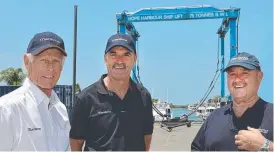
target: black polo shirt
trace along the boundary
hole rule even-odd
[[[107,90],[103,80],[107,75],[103,75],[99,81],[93,84],[82,91],[76,96],[76,103],[73,110],[71,125],[70,138],[82,140],[86,140],[85,149],[83,150],[109,151],[107,150],[132,151],[144,151],[145,149],[144,135],[150,135],[153,131],[153,124],[152,101],[150,94],[147,89],[138,84],[137,84],[130,80],[130,86],[123,100],[122,100],[113,92]]]
[[[251,108],[247,109],[243,115],[239,118],[236,117],[232,109],[233,103],[231,103],[221,108],[215,110],[208,118],[201,127],[193,141],[191,145],[191,150],[194,151],[239,151],[235,143],[235,136],[239,130],[247,130],[248,126],[259,129],[263,136],[269,140],[273,141],[273,104],[266,102],[260,98]]]

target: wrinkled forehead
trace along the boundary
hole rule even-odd
[[[48,49],[34,56],[34,57],[38,59],[41,58],[51,58],[62,59],[64,56],[64,54],[59,50],[55,48],[52,48]]]

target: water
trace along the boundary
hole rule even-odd
[[[172,111],[173,117],[174,118],[175,117],[179,117],[183,115],[184,114],[186,114],[190,112],[188,109],[182,108],[174,108],[170,111]],[[188,119],[191,120],[198,120],[198,116],[197,118],[196,113],[192,113],[194,114],[190,115]]]

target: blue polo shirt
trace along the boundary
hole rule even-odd
[[[235,135],[241,130],[247,130],[248,126],[259,129],[263,136],[269,140],[273,141],[273,104],[265,101],[260,98],[251,108],[247,109],[243,115],[239,118],[236,117],[232,109],[233,103],[228,104],[221,108],[215,110],[208,118],[201,127],[193,141],[191,145],[191,150],[194,151],[239,151],[235,143]]]

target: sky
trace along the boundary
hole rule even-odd
[[[77,53],[77,76],[76,80],[80,85],[82,89],[97,81],[106,70],[103,59],[104,51],[106,45],[107,39],[117,31],[116,13],[120,13],[126,10],[130,12],[134,12],[141,8],[179,6],[204,5],[211,5],[217,8],[223,8],[236,7],[241,9],[239,25],[239,52],[248,52],[257,56],[261,63],[264,76],[262,83],[259,90],[259,95],[268,102],[273,102],[273,34],[273,7],[272,0],[264,0],[263,4],[260,0],[231,0],[227,1],[209,0],[141,0],[135,1],[117,0],[113,1],[107,0],[94,1],[78,0],[73,0],[69,1],[63,0],[49,0],[45,1],[27,0],[21,1],[17,0],[2,0],[0,3],[1,8],[0,41],[1,45],[0,52],[0,71],[9,67],[22,67],[23,59],[23,55],[26,51],[29,42],[33,35],[39,32],[48,31],[55,32],[63,38],[68,55],[58,84],[67,85],[72,84],[73,75],[73,39],[74,5],[78,5]],[[181,21],[133,23],[141,36],[138,43],[140,74],[141,80],[145,87],[149,90],[153,97],[176,104],[183,104],[196,103],[202,99],[215,73],[216,69],[218,46],[218,36],[216,33],[221,24],[222,19],[215,19],[211,20],[195,20]],[[225,39],[225,62],[229,61],[229,31]],[[220,77],[209,97],[210,98],[220,94]],[[226,95],[229,94],[226,88]]]

